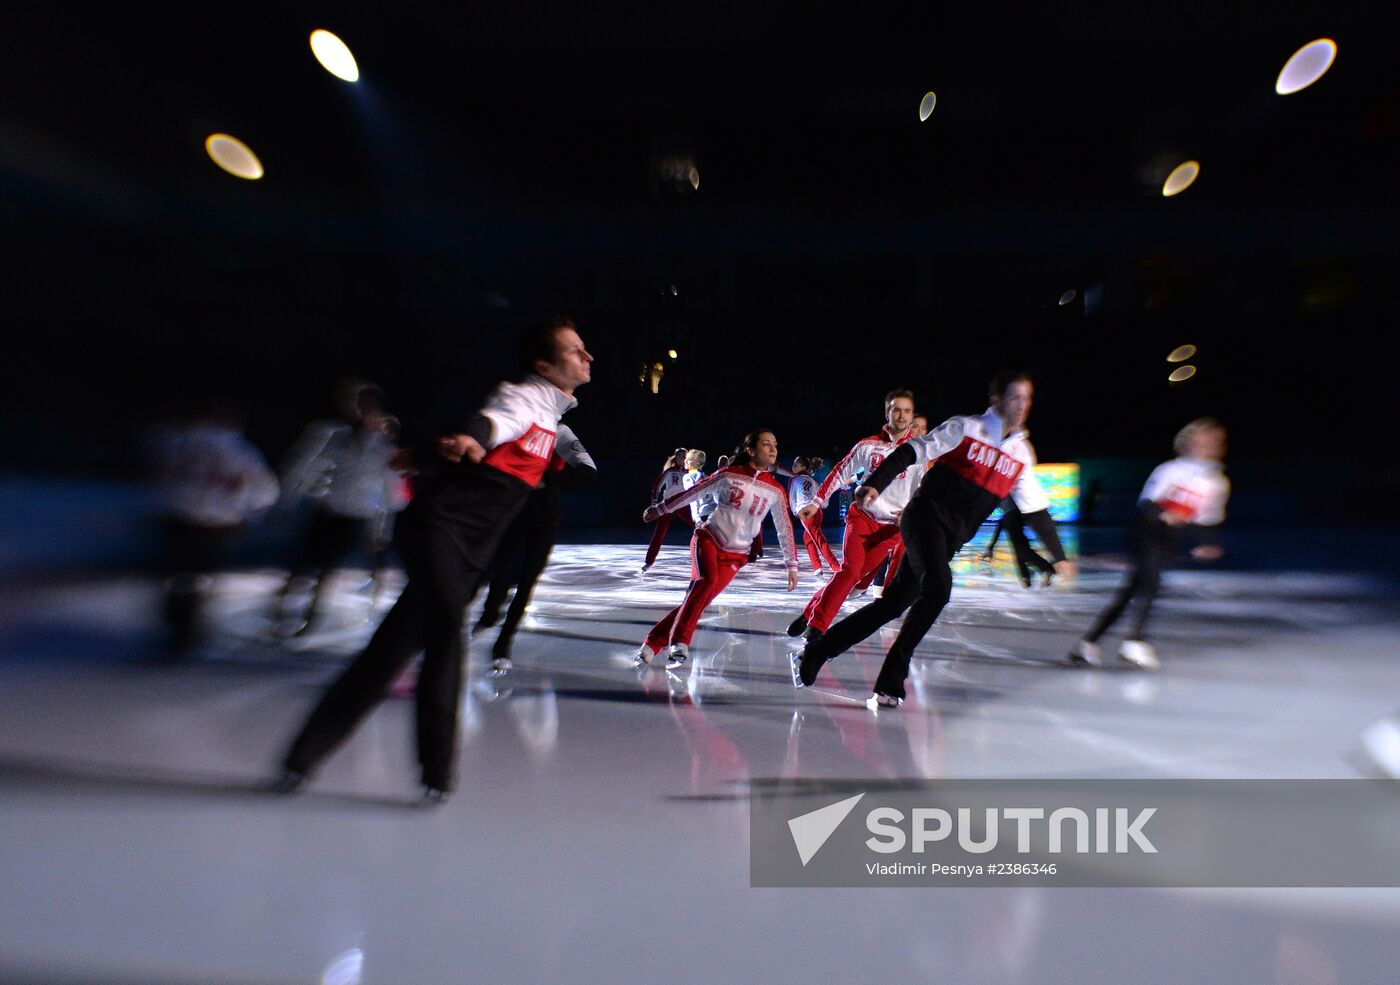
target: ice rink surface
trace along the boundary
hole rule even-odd
[[[961,562],[952,603],[919,650],[906,706],[874,714],[865,704],[889,631],[830,663],[814,688],[797,692],[789,682],[787,625],[816,584],[809,573],[789,596],[775,555],[744,570],[703,620],[685,673],[636,672],[630,660],[650,624],[681,598],[690,567],[683,547],[668,546],[654,571],[639,576],[640,546],[560,546],[515,645],[515,669],[502,680],[481,673],[495,631],[475,639],[463,701],[459,791],[445,807],[417,807],[410,699],[387,699],[303,794],[283,799],[260,792],[290,735],[326,683],[364,641],[397,587],[373,605],[356,572],[343,572],[325,621],[290,642],[274,639],[269,611],[279,572],[236,572],[217,578],[209,614],[214,640],[192,659],[175,665],[160,658],[156,580],[127,575],[48,580],[8,591],[0,608],[0,841],[6,885],[0,904],[0,978],[13,982],[526,983],[943,982],[967,983],[1216,982],[1304,985],[1391,981],[1400,962],[1400,890],[749,889],[747,780],[784,778],[894,781],[946,777],[1332,778],[1373,775],[1357,743],[1365,726],[1400,707],[1400,632],[1385,583],[1348,573],[1172,572],[1155,618],[1162,671],[1072,669],[1061,658],[1121,576],[1110,560],[1086,567],[1077,583],[1031,592],[971,560]]]

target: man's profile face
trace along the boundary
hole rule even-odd
[[[1004,393],[992,399],[992,408],[1002,419],[1005,429],[1008,433],[1024,427],[1033,400],[1033,384],[1027,380],[1020,380],[1011,384]]]
[[[914,405],[912,399],[905,397],[899,397],[892,399],[887,407],[887,426],[891,432],[899,434],[909,429],[914,416]]]
[[[536,367],[540,375],[564,392],[570,392],[576,387],[588,382],[591,378],[592,355],[588,353],[578,333],[573,328],[563,328],[555,334],[555,359],[550,363],[537,362]]]

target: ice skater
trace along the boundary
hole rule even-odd
[[[650,495],[651,506],[655,506],[685,489],[686,467],[684,463],[689,449],[677,448],[664,464],[661,472],[653,484]],[[654,564],[674,517],[663,513],[656,522],[641,571],[646,573]],[[693,524],[688,514],[682,514],[682,519]]]
[[[643,519],[649,523],[660,515],[679,511],[706,494],[712,497],[718,506],[696,530],[691,540],[692,578],[682,603],[665,615],[651,630],[635,657],[638,664],[652,664],[664,648],[667,669],[676,669],[688,662],[690,642],[703,612],[748,562],[749,548],[765,517],[771,513],[787,568],[787,591],[794,591],[798,582],[797,556],[784,488],[769,470],[777,458],[777,441],[772,431],[756,430],[746,436],[729,466],[645,512]]]
[[[875,470],[857,492],[857,504],[867,511],[901,474],[912,471],[923,477],[916,493],[898,518],[906,556],[882,597],[836,623],[793,656],[793,683],[799,687],[811,685],[825,662],[847,650],[908,610],[875,682],[870,705],[896,708],[903,701],[912,653],[949,601],[952,584],[951,558],[1003,499],[1011,495],[1026,513],[1047,508],[1048,500],[1033,472],[1035,456],[1023,429],[1033,398],[1033,382],[1026,373],[999,374],[988,387],[992,405],[983,415],[952,417],[925,436],[902,443]],[[1074,563],[1066,559],[1058,564],[1062,575],[1072,576]],[[931,460],[939,466],[924,474]]]
[[[1173,443],[1178,457],[1155,468],[1139,496],[1137,517],[1129,530],[1128,545],[1132,558],[1132,570],[1108,607],[1101,613],[1088,632],[1070,649],[1070,661],[1095,666],[1103,664],[1099,640],[1131,605],[1128,633],[1118,651],[1119,659],[1143,669],[1156,670],[1161,665],[1155,649],[1146,637],[1147,621],[1160,586],[1161,574],[1174,555],[1186,527],[1192,529],[1200,541],[1189,550],[1192,558],[1202,561],[1217,561],[1224,553],[1214,537],[1215,529],[1223,520],[1231,486],[1222,469],[1227,437],[1225,426],[1213,418],[1200,418],[1184,426]]]
[[[491,564],[490,584],[482,614],[474,629],[474,634],[501,623],[501,628],[492,647],[492,671],[503,675],[512,669],[511,650],[515,634],[529,604],[535,584],[545,568],[556,541],[561,522],[560,492],[562,488],[583,484],[597,476],[597,465],[568,425],[560,424],[553,458],[540,485],[531,491],[524,507],[511,523]],[[513,586],[515,590],[502,622],[502,609]]]
[[[528,334],[523,355],[528,374],[521,384],[501,383],[482,408],[460,431],[438,440],[438,453],[451,464],[423,482],[397,527],[397,542],[408,576],[406,587],[366,647],[325,693],[287,752],[275,791],[296,791],[385,695],[390,683],[417,652],[424,651],[416,695],[417,745],[425,802],[441,803],[452,790],[463,663],[461,622],[506,529],[544,475],[553,456],[560,418],[577,404],[573,391],[590,380],[592,359],[571,320],[556,315]]]
[[[902,470],[881,496],[866,503],[853,503],[846,516],[841,563],[832,578],[814,593],[804,610],[788,627],[789,636],[805,635],[809,640],[822,636],[853,589],[897,548],[900,536],[898,519],[921,475],[921,470]],[[804,508],[808,516],[825,506],[836,489],[852,481],[858,473],[870,474],[908,440],[914,413],[913,393],[898,388],[886,394],[883,405],[887,422],[878,434],[860,440],[822,482],[814,502]]]
[[[794,460],[792,471],[793,475],[788,488],[789,503],[793,515],[798,517],[803,530],[803,540],[814,574],[821,574],[824,561],[829,571],[834,573],[839,567],[822,529],[823,512],[820,506],[805,516],[801,514],[808,505],[816,505],[818,486],[813,474],[822,464],[822,459],[799,457]]]

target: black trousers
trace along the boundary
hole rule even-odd
[[[509,658],[514,636],[529,604],[534,586],[547,564],[560,528],[561,516],[559,491],[547,480],[544,485],[531,492],[524,507],[512,523],[502,541],[491,567],[490,584],[482,618],[483,626],[495,625],[511,587],[516,588],[492,651],[493,658]]]
[[[463,663],[462,618],[488,568],[501,537],[524,502],[529,486],[486,465],[455,471],[450,481],[419,492],[397,526],[397,544],[409,578],[405,589],[364,650],[327,690],[284,757],[285,767],[309,775],[383,698],[390,683],[418,651],[424,653],[416,695],[417,750],[424,784],[444,790],[452,786]]]
[[[1022,582],[1028,584],[1031,579],[1031,567],[1042,573],[1054,571],[1054,565],[1034,550],[1025,531],[1025,523],[1024,516],[1012,501],[1008,500],[1004,505],[1005,510],[1000,529],[1004,529],[1013,547],[1019,576]]]
[[[807,646],[807,654],[829,660],[870,636],[890,621],[907,612],[896,639],[887,654],[874,687],[875,692],[903,698],[912,654],[949,601],[952,584],[951,560],[962,541],[950,533],[936,506],[916,496],[902,513],[899,525],[906,553],[892,581],[885,588],[883,596],[833,624],[819,640]]]
[[[1177,537],[1175,530],[1159,520],[1143,518],[1129,529],[1128,544],[1133,566],[1127,578],[1109,605],[1099,616],[1084,639],[1095,643],[1131,607],[1127,639],[1143,640],[1152,606],[1159,591],[1162,572],[1175,553]]]

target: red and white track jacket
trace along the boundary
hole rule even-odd
[[[773,475],[750,466],[729,466],[714,473],[691,487],[663,501],[658,507],[663,513],[675,512],[703,496],[710,496],[717,505],[715,509],[697,528],[707,531],[723,551],[747,554],[754,540],[761,532],[763,519],[771,512],[783,555],[790,570],[797,570],[797,554],[785,491]]]
[[[576,399],[565,394],[542,377],[531,375],[521,384],[501,383],[489,397],[480,414],[491,423],[491,433],[484,446],[489,451],[484,460],[485,464],[520,479],[533,487],[539,485],[554,454],[561,416],[577,405]]]
[[[1189,523],[1211,526],[1220,524],[1225,519],[1225,505],[1230,493],[1230,483],[1224,474],[1222,463],[1192,458],[1180,457],[1159,465],[1151,474],[1140,496],[1140,500],[1152,503],[1165,514],[1174,514]]]
[[[822,483],[817,493],[818,505],[825,510],[834,491],[854,480],[857,473],[863,468],[865,478],[871,476],[896,448],[910,441],[909,435],[895,442],[886,427],[880,433],[857,442],[850,452],[835,466]],[[896,524],[899,514],[907,504],[924,472],[921,468],[903,471],[882,490],[881,494],[869,508],[853,506],[880,524]]]
[[[814,477],[808,473],[803,473],[792,478],[788,488],[790,508],[793,515],[797,514],[808,505],[820,505],[817,501],[818,485]]]
[[[953,417],[925,435],[903,443],[865,484],[883,490],[902,469],[923,477],[916,494],[919,499],[933,501],[946,526],[965,543],[1001,501],[1010,495],[1020,510],[1027,514],[1047,509],[1050,502],[1033,471],[1037,458],[1024,430],[1003,436],[1001,418],[990,408],[984,415]],[[925,473],[926,464],[935,465]]]
[[[681,467],[671,467],[663,471],[654,482],[651,491],[651,501],[653,505],[658,505],[670,497],[682,491],[685,487],[686,470]]]

